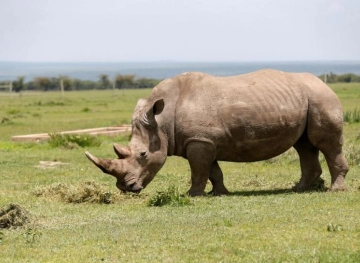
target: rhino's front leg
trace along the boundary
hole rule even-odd
[[[189,162],[191,170],[191,187],[187,193],[191,196],[198,196],[205,195],[205,188],[210,175],[210,171],[211,171],[215,156],[213,147],[210,143],[202,142],[191,142],[187,145],[186,150],[187,158]]]

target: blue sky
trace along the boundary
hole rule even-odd
[[[156,61],[251,61],[360,60],[360,0],[224,0],[220,1],[210,0],[0,0],[0,61],[59,61],[66,62]]]

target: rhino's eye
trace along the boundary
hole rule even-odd
[[[147,153],[146,151],[142,151],[141,153],[140,151],[140,157],[145,157]]]

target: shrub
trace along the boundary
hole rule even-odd
[[[18,109],[9,109],[5,112],[9,115],[15,115],[20,114],[21,111]]]
[[[0,122],[1,125],[11,125],[15,123],[10,119],[6,117],[3,117]]]
[[[81,110],[83,112],[90,112],[91,111],[90,108],[86,107]]]
[[[157,193],[152,197],[148,200],[147,205],[150,206],[162,206],[166,205],[175,206],[181,206],[190,205],[191,203],[189,196],[180,194],[178,188],[173,187],[175,186],[170,186],[167,190],[163,191],[157,191]]]
[[[101,142],[98,137],[92,135],[84,134],[78,135],[80,134],[66,134],[52,133],[54,134],[49,134],[50,138],[48,142],[51,146],[55,148],[58,147],[63,147],[69,149],[71,149],[79,147],[96,147],[101,145]]]

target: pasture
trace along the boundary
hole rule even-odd
[[[12,142],[10,136],[35,133],[56,133],[61,131],[120,125],[129,123],[137,99],[148,96],[152,90],[146,90],[68,92],[62,97],[60,93],[51,92],[15,94],[11,97],[0,93],[0,209],[11,204],[18,204],[30,214],[30,219],[24,226],[10,229],[0,228],[0,262],[360,262],[360,123],[348,123],[344,125],[345,144],[344,148],[350,168],[347,178],[348,192],[330,192],[322,190],[295,194],[290,188],[301,178],[297,152],[291,150],[280,156],[270,160],[256,163],[220,163],[225,178],[225,184],[232,193],[228,196],[191,198],[186,205],[175,204],[158,207],[146,205],[162,191],[166,192],[172,187],[184,194],[189,189],[190,170],[186,160],[178,157],[169,157],[164,166],[147,188],[138,195],[120,194],[115,186],[115,179],[103,173],[87,160],[84,154],[85,149],[100,157],[115,158],[112,148],[113,142],[126,144],[130,136],[100,137],[101,146],[73,147],[60,146],[55,147],[46,142]],[[341,100],[345,111],[360,109],[360,84],[331,84]],[[94,198],[75,198],[82,191],[88,193],[97,189],[103,195],[98,203]],[[323,157],[321,156],[325,186],[329,186],[330,175]],[[40,166],[43,161],[62,163],[55,166]],[[63,192],[54,191],[61,188]]]

